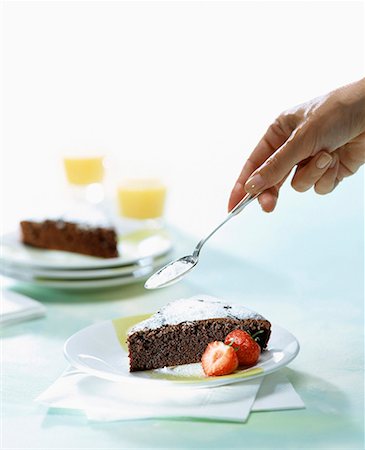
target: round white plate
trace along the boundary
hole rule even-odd
[[[157,230],[151,230],[148,229],[136,231],[120,237],[118,249],[121,256],[114,258],[105,259],[68,252],[40,249],[25,245],[21,241],[18,232],[13,232],[2,236],[2,255],[1,260],[5,263],[11,265],[19,265],[47,269],[98,269],[110,267],[118,267],[137,263],[140,259],[151,257],[157,257],[165,254],[172,249],[172,243],[169,235],[166,230],[161,229]]]
[[[128,330],[135,324],[145,319],[151,315],[142,315],[121,318],[111,321],[106,321],[92,325],[76,333],[67,340],[64,346],[64,353],[66,358],[74,367],[98,377],[115,381],[160,384],[178,386],[184,386],[209,387],[233,383],[264,376],[279,369],[287,364],[295,358],[299,351],[299,344],[297,340],[290,332],[276,325],[272,325],[272,332],[267,350],[262,353],[257,365],[248,369],[237,370],[233,374],[219,377],[206,377],[200,363],[184,365],[167,368],[129,373],[129,364],[128,351],[125,343]]]
[[[54,280],[50,279],[33,277],[26,274],[13,273],[7,273],[3,272],[6,276],[21,282],[29,283],[35,286],[41,287],[72,290],[79,290],[114,287],[130,284],[145,280],[156,270],[151,265],[143,268],[138,269],[129,275],[124,275],[124,276],[82,280]]]
[[[72,281],[81,280],[119,277],[125,275],[130,275],[139,269],[150,267],[152,267],[156,270],[169,261],[168,253],[167,255],[154,259],[152,257],[141,259],[138,263],[124,266],[99,269],[84,270],[80,269],[66,270],[45,269],[36,267],[31,267],[20,265],[3,263],[0,268],[0,273],[1,273],[12,278],[25,278],[33,280],[37,278],[44,278],[54,280]]]

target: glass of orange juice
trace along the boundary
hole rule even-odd
[[[90,203],[96,204],[101,202],[104,198],[103,180],[104,178],[104,155],[96,154],[89,154],[77,153],[64,156],[63,161],[66,177],[72,188],[72,192],[78,200],[84,200]]]
[[[119,213],[124,218],[140,221],[147,221],[151,224],[160,224],[164,211],[166,195],[166,187],[163,182],[158,179],[144,178],[136,178],[134,179],[126,179],[120,183],[117,190],[117,194]]]

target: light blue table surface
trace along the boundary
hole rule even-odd
[[[17,285],[13,288],[41,301],[47,308],[47,317],[8,327],[2,331],[2,381],[3,393],[2,416],[2,448],[53,449],[88,448],[96,449],[117,448],[179,448],[346,449],[362,449],[364,409],[363,394],[363,238],[362,199],[358,198],[345,207],[344,219],[330,225],[332,220],[317,222],[318,211],[314,209],[303,219],[292,219],[306,222],[296,230],[285,230],[278,236],[281,252],[271,251],[262,264],[245,254],[240,258],[212,244],[204,249],[199,266],[186,280],[165,290],[146,292],[141,284],[107,290],[70,293]],[[48,410],[32,401],[60,375],[67,366],[62,349],[66,339],[80,329],[96,322],[125,315],[154,311],[169,300],[194,293],[206,293],[243,303],[295,334],[301,345],[300,355],[284,371],[305,403],[306,410],[252,413],[246,424],[191,420],[152,420],[108,423],[89,423],[83,415],[67,414],[61,410]],[[177,254],[187,254],[196,240],[174,229]],[[220,233],[232,233],[237,225],[233,225]],[[345,191],[336,198],[339,203],[346,195]],[[329,209],[335,210],[339,205],[333,204]]]

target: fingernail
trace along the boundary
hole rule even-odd
[[[328,166],[331,161],[332,161],[332,156],[327,153],[323,153],[318,159],[316,162],[316,167],[319,169],[323,169]]]
[[[247,191],[251,193],[256,193],[260,192],[265,185],[265,182],[263,178],[260,174],[256,174],[248,180],[245,185],[246,192]]]

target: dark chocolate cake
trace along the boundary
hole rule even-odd
[[[117,234],[113,228],[105,227],[91,226],[79,223],[61,220],[46,220],[44,221],[22,221],[20,224],[23,243],[32,246],[40,248],[65,251],[106,258],[118,257],[117,240]]]
[[[263,351],[266,347],[271,333],[271,324],[262,316],[237,304],[228,304],[223,301],[207,296],[196,296],[188,299],[182,299],[171,302],[148,319],[137,324],[129,331],[127,341],[129,350],[130,368],[131,372],[199,362],[208,344],[213,341],[224,341],[227,334],[236,329],[240,329],[248,332],[252,335],[260,331],[257,337],[257,341]]]

